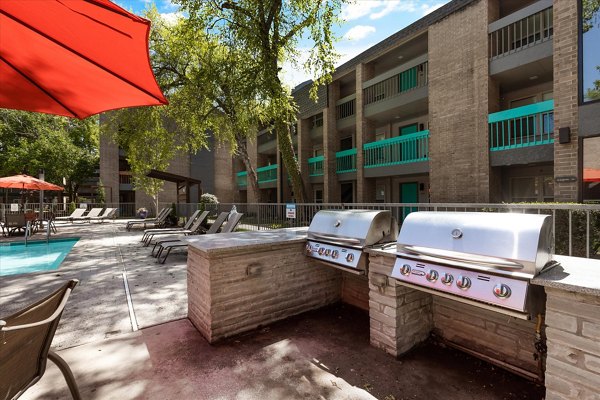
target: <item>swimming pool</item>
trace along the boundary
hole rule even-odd
[[[0,276],[3,276],[57,269],[75,244],[80,238],[66,238],[62,239],[53,239],[46,243],[46,241],[28,241],[27,247],[24,242],[13,242],[0,244]]]

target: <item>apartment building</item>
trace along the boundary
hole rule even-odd
[[[292,92],[300,108],[294,141],[306,189],[313,202],[466,202],[563,201],[600,200],[600,104],[585,96],[600,74],[594,75],[595,65],[600,65],[600,29],[596,24],[582,33],[581,2],[573,0],[454,0],[338,67],[332,84],[320,91],[319,101],[315,103],[308,98],[309,82],[300,85]],[[281,166],[275,136],[266,132],[259,135],[254,149],[262,201],[289,201],[293,199],[287,175]],[[240,163],[235,178],[240,197],[248,199],[246,173]]]
[[[590,20],[582,21],[582,0],[453,0],[338,67],[329,86],[319,88],[319,99],[316,103],[309,98],[310,81],[300,85],[292,91],[299,107],[298,121],[293,131],[293,141],[310,202],[453,202],[600,201],[600,68],[600,10],[587,10]],[[202,182],[215,182],[203,188],[225,201],[244,202],[287,202],[295,199],[278,150],[276,135],[266,129],[248,146],[250,158],[257,169],[260,192],[258,199],[249,188],[243,162],[232,158],[228,151],[217,150],[197,155],[204,165],[214,165],[201,171],[190,168]]]

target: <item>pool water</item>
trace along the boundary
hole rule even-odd
[[[48,242],[44,241],[29,241],[26,247],[25,241],[21,242],[0,243],[0,276],[12,275],[26,273],[52,270],[56,270],[60,265],[75,244],[80,238],[65,238],[63,239],[53,239]]]

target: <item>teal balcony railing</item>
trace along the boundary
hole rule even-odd
[[[411,68],[410,68],[380,82],[374,84],[368,87],[363,90],[364,100],[364,104],[367,105],[379,102],[418,88],[428,85],[428,61]]]
[[[323,176],[324,174],[324,156],[317,156],[308,159],[309,176],[313,177],[316,176]]]
[[[277,171],[278,165],[274,164],[268,166],[257,168],[257,178],[259,184],[263,183],[267,183],[277,181]]]
[[[341,173],[356,172],[356,160],[357,148],[341,151],[336,153],[336,173]]]
[[[429,130],[422,131],[366,144],[363,146],[364,156],[364,167],[369,168],[380,167],[403,164],[428,160],[428,148]]]
[[[236,178],[238,187],[246,187],[247,185],[247,173],[246,171],[242,171],[235,174],[237,175]]]
[[[495,151],[547,144],[553,143],[554,120],[553,116],[554,100],[546,101],[490,114],[488,118],[490,138],[490,150]]]

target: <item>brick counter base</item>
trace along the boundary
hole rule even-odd
[[[252,252],[248,249],[232,249],[231,253],[212,255],[189,245],[188,256],[188,317],[195,326],[210,343],[243,332],[307,311],[312,310],[339,301],[341,296],[341,272],[335,269],[323,266],[303,255],[304,243],[275,244],[268,249]]]
[[[581,399],[600,399],[600,297],[564,291],[559,289],[546,288],[547,297],[546,320],[546,331],[548,352],[546,362],[546,400]]]

